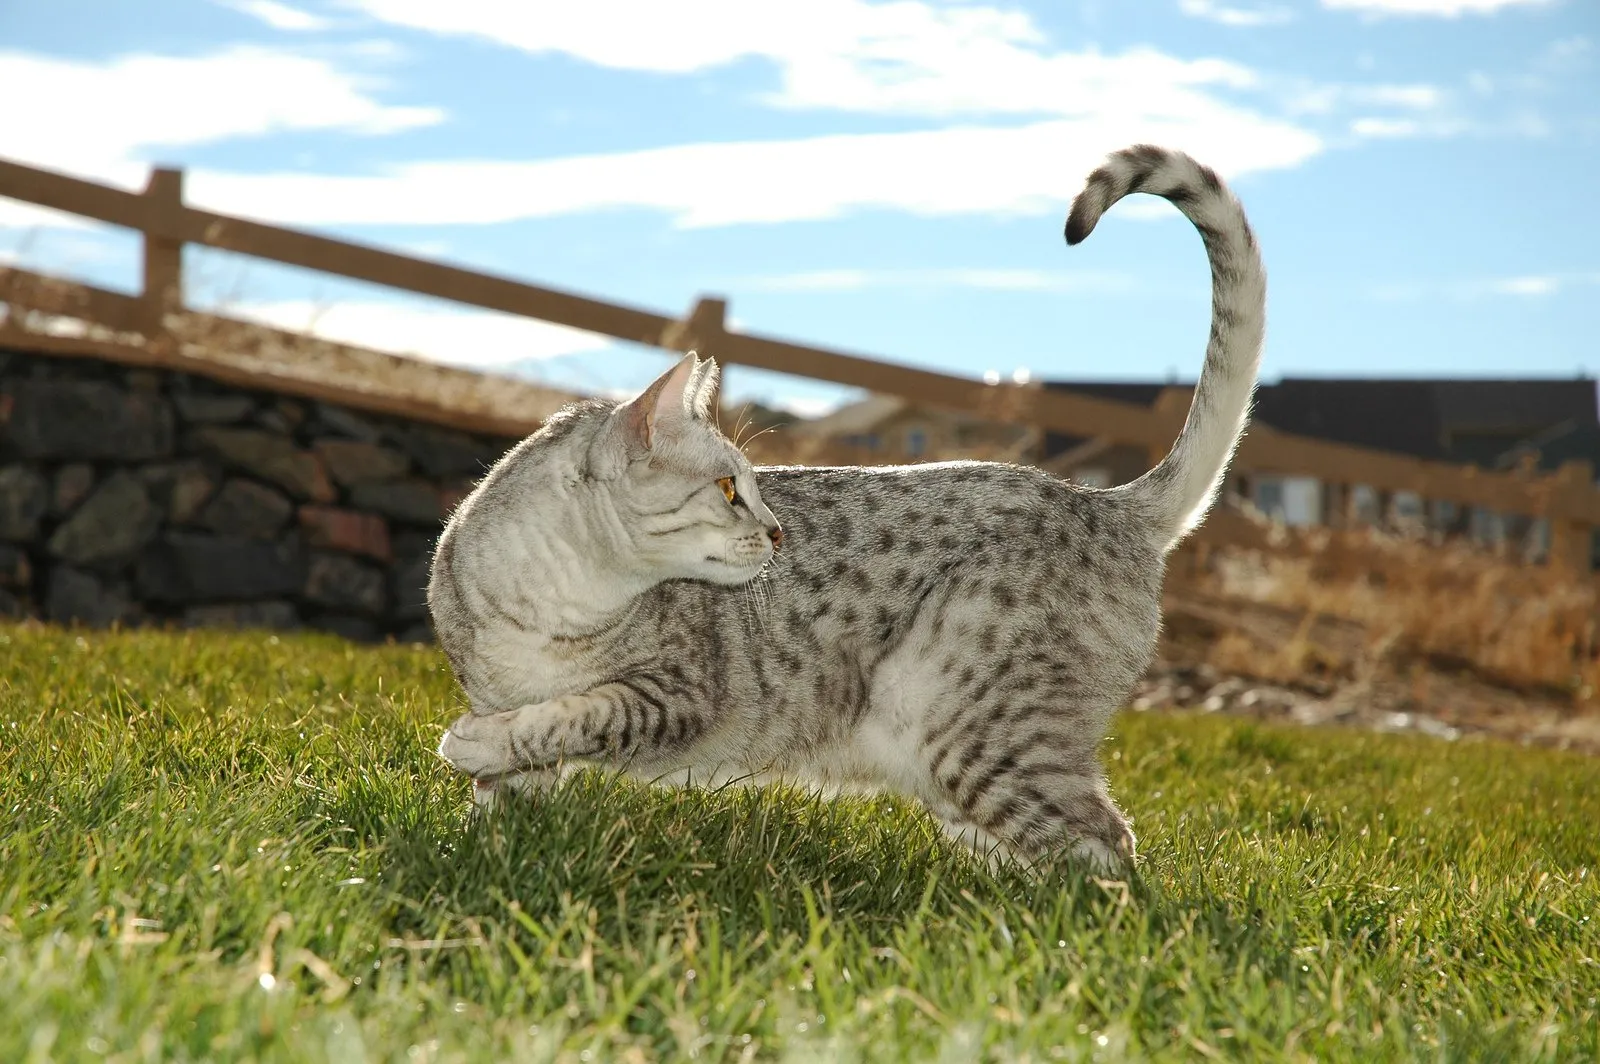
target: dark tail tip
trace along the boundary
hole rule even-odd
[[[1087,206],[1081,199],[1073,205],[1065,226],[1065,240],[1069,246],[1075,246],[1084,240],[1093,230],[1095,223]]]

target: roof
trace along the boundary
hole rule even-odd
[[[1440,460],[1492,462],[1506,445],[1489,440],[1459,439],[1462,435],[1483,434],[1508,440],[1532,436],[1559,424],[1596,425],[1600,420],[1594,379],[1449,379],[1401,378],[1379,379],[1286,378],[1258,387],[1253,419],[1286,432]],[[1045,387],[1150,406],[1169,383],[1048,381]],[[1046,448],[1052,451],[1074,445],[1069,436],[1051,435]]]

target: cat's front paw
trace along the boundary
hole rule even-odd
[[[513,728],[516,710],[492,714],[466,714],[456,720],[445,733],[438,748],[438,755],[459,771],[478,780],[488,782],[524,767],[517,764]]]

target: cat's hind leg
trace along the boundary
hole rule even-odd
[[[982,851],[1007,853],[1029,864],[1058,852],[1084,862],[1101,874],[1122,872],[1133,860],[1136,842],[1128,822],[1109,795],[1091,749],[1046,729],[986,728],[976,721],[963,730],[958,724],[936,742],[924,743],[923,752],[934,795],[929,804],[949,834]],[[979,719],[996,719],[984,713]]]

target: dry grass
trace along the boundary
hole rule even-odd
[[[1220,548],[1198,583],[1228,600],[1253,602],[1288,609],[1300,618],[1294,637],[1262,656],[1256,642],[1240,634],[1218,641],[1213,664],[1278,680],[1291,679],[1296,671],[1344,667],[1353,674],[1383,668],[1408,671],[1425,690],[1427,669],[1465,670],[1498,685],[1570,699],[1577,705],[1595,704],[1600,687],[1600,662],[1596,655],[1597,588],[1594,579],[1551,567],[1516,564],[1468,546],[1397,538],[1372,530],[1338,532],[1318,529],[1290,533],[1279,550]],[[1331,640],[1315,638],[1318,626],[1331,621],[1359,631],[1357,655],[1328,650]]]

